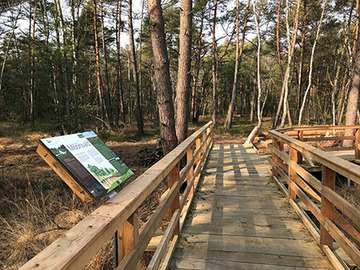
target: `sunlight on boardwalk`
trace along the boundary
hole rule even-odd
[[[297,269],[333,269],[327,259],[277,187],[270,178],[269,171],[270,167],[265,157],[258,156],[253,148],[246,148],[240,144],[215,144],[211,152],[190,213],[187,219],[169,269]]]

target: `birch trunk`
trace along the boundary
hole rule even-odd
[[[299,19],[299,15],[301,0],[297,0],[296,12],[294,26],[293,30],[292,41],[290,36],[289,17],[289,0],[286,0],[286,24],[287,32],[288,54],[288,59],[282,87],[284,92],[283,111],[281,122],[280,126],[283,127],[285,126],[286,116],[290,114],[288,105],[289,85],[290,71],[293,57],[294,53],[297,35],[298,29]]]
[[[300,110],[299,115],[298,125],[301,126],[303,112],[304,110],[307,96],[312,84],[312,83],[313,61],[316,47],[317,42],[319,38],[320,30],[325,11],[328,1],[329,0],[324,0],[323,5],[323,7],[320,19],[318,28],[316,34],[316,35],[312,49],[310,61],[309,66],[309,76],[307,89],[305,91],[302,103]]]

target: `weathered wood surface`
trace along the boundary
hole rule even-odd
[[[332,269],[331,265],[324,254],[275,184],[269,175],[270,166],[267,162],[265,156],[259,157],[253,148],[247,148],[239,144],[215,144],[211,152],[190,213],[186,221],[169,269],[296,269]]]

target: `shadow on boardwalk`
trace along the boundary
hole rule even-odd
[[[265,156],[259,157],[253,148],[247,148],[240,144],[215,144],[211,151],[190,213],[186,221],[169,269],[295,269],[333,269],[327,259],[277,187],[273,182],[269,174],[269,166]]]

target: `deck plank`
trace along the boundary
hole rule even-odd
[[[212,149],[190,212],[188,216],[170,265],[169,269],[277,269],[281,270],[294,269],[333,269],[325,255],[313,239],[285,198],[273,182],[269,174],[269,167],[265,156],[258,156],[253,148],[247,148],[240,144],[215,144]]]

